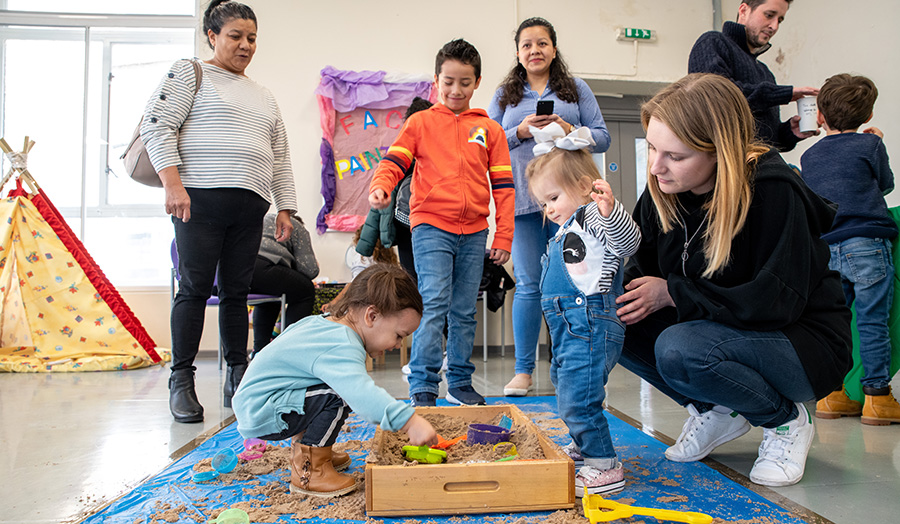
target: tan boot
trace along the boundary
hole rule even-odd
[[[337,451],[332,450],[332,465],[336,472],[340,472],[345,470],[349,468],[352,462],[352,459],[349,454],[345,452]]]
[[[833,392],[826,397],[817,402],[815,416],[822,419],[835,419],[846,416],[848,417],[859,416],[862,414],[863,404],[849,398],[844,387],[842,390]]]
[[[888,425],[892,423],[900,423],[900,404],[894,397],[890,387],[878,389],[864,387],[865,400],[862,412],[861,423],[868,425]]]
[[[290,489],[291,493],[300,493],[312,496],[323,497],[333,497],[343,495],[356,489],[357,483],[355,479],[349,475],[338,473],[332,465],[332,447],[313,447],[301,444],[296,440],[292,444],[291,475],[291,482]]]
[[[352,463],[352,459],[348,453],[339,451],[332,451],[332,464],[335,470],[339,472],[348,469]],[[292,446],[295,444],[299,444],[305,432],[302,432],[292,438]]]

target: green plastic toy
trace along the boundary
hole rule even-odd
[[[446,460],[447,454],[445,451],[436,449],[426,446],[415,446],[410,445],[401,447],[408,460],[415,460],[421,463],[437,464]]]

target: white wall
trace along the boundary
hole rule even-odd
[[[321,136],[314,90],[325,65],[351,70],[377,70],[432,75],[436,50],[447,41],[463,36],[479,49],[483,62],[483,79],[472,106],[486,107],[497,85],[515,61],[513,35],[518,22],[530,16],[544,16],[557,27],[560,48],[574,70],[596,80],[590,83],[597,91],[642,92],[638,85],[673,81],[686,73],[688,53],[695,38],[713,26],[712,0],[561,0],[551,3],[540,0],[459,0],[450,4],[404,0],[373,2],[361,0],[333,0],[326,2],[286,2],[282,0],[247,0],[259,17],[258,51],[247,74],[273,91],[283,112],[289,136],[301,215],[311,231],[321,204],[319,147]],[[782,84],[819,85],[831,74],[848,71],[870,76],[880,88],[874,123],[883,129],[889,152],[900,159],[900,91],[898,60],[900,37],[893,28],[900,15],[900,3],[895,0],[869,0],[855,4],[837,0],[798,0],[794,2],[781,29],[772,41],[774,47],[762,57]],[[350,276],[342,260],[351,235],[333,232],[311,237],[324,276],[343,281]],[[167,314],[168,298],[125,295],[136,311],[143,308],[148,312],[139,314],[160,346],[168,341],[168,324],[146,316]],[[615,41],[616,27],[633,27],[657,30],[657,42],[640,44],[636,59],[633,43]],[[735,20],[739,0],[723,0],[723,20]],[[214,329],[207,328],[202,347],[215,348]],[[809,145],[805,143],[795,152],[785,155],[790,162],[799,163],[799,154]],[[499,344],[499,329],[491,329],[491,344]],[[794,106],[785,106],[784,118],[796,112]],[[900,204],[900,190],[888,203]],[[200,56],[210,56],[204,41]]]
[[[874,108],[874,119],[869,123],[883,130],[888,153],[894,160],[893,171],[900,174],[900,63],[900,37],[895,26],[900,17],[900,3],[895,0],[867,0],[863,2],[850,2],[835,0],[797,0],[792,4],[783,26],[773,39],[773,49],[766,53],[765,60],[780,81],[797,85],[821,86],[828,77],[841,72],[868,76],[876,85],[880,93]],[[784,155],[786,160],[799,165],[801,154],[819,138],[802,141],[795,150]],[[900,206],[900,190],[886,197],[889,206]],[[782,108],[783,118],[796,114],[796,104]]]

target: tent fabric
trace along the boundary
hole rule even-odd
[[[889,317],[888,326],[892,346],[890,372],[892,377],[900,368],[900,239],[894,239],[892,251],[895,272],[893,276],[894,292],[894,298]],[[852,310],[853,315],[851,323],[853,344],[853,366],[845,378],[844,384],[849,398],[863,403],[865,396],[862,391],[861,379],[864,373],[859,353],[860,343],[858,331],[856,325],[856,311],[854,306]],[[888,210],[893,220],[900,226],[900,207],[895,207]]]
[[[31,195],[22,190],[21,181],[17,179],[17,187],[7,198],[0,200],[0,317],[0,372],[60,372],[134,369],[161,362],[155,343],[52,204],[42,192]]]

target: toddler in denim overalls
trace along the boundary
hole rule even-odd
[[[577,495],[611,493],[624,488],[624,473],[615,451],[603,411],[604,389],[609,373],[621,355],[625,328],[617,316],[616,298],[623,293],[621,271],[623,258],[634,254],[640,242],[640,230],[620,202],[615,199],[608,183],[602,179],[586,147],[590,142],[589,138],[580,138],[577,130],[568,136],[556,138],[549,152],[534,159],[526,170],[530,190],[540,204],[547,218],[561,226],[555,237],[549,242],[541,276],[542,310],[549,327],[553,345],[550,377],[556,389],[559,414],[568,427],[573,441],[567,448],[568,454],[583,465],[576,474],[575,485]]]

